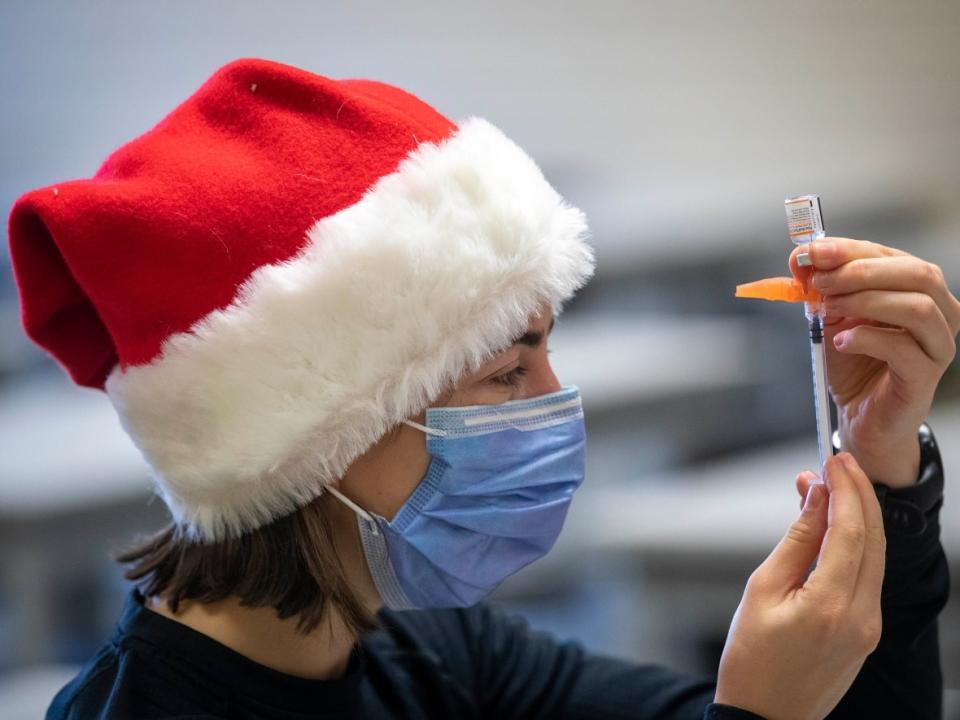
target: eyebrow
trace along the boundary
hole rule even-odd
[[[521,344],[533,348],[539,346],[543,340],[544,336],[544,332],[535,331],[528,332],[516,339],[513,344]],[[555,316],[551,318],[551,323],[545,335],[549,335],[552,331],[555,323]]]

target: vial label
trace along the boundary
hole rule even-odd
[[[788,223],[788,231],[791,241],[799,245],[809,243],[825,236],[818,195],[807,195],[785,200],[785,207]]]

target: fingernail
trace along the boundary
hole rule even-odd
[[[814,272],[812,276],[812,282],[815,287],[822,290],[828,287],[831,283],[832,276],[831,273],[821,272]]]
[[[849,331],[844,331],[837,333],[834,337],[834,343],[837,348],[841,348],[845,346],[848,342],[850,338],[850,334]]]
[[[796,260],[797,259],[798,266],[803,267],[811,266],[813,263],[809,252],[798,253]]]
[[[809,485],[803,509],[805,511],[811,511],[816,509],[821,505],[823,493],[820,487],[820,482]]]
[[[835,258],[837,251],[835,243],[828,241],[817,241],[811,245],[811,250],[817,262],[830,262]]]

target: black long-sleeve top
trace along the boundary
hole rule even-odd
[[[313,718],[458,718],[523,718],[707,720],[742,720],[758,718],[752,712],[713,703],[715,679],[690,677],[659,666],[637,664],[587,653],[577,643],[561,643],[487,604],[464,610],[382,611],[382,628],[365,637],[352,654],[345,675],[335,680],[308,680],[287,675],[257,664],[208,637],[143,607],[143,596],[133,590],[114,635],[52,702],[47,719],[220,718],[287,720]],[[942,716],[942,690],[936,618],[947,600],[949,585],[947,565],[939,539],[939,502],[924,516],[897,502],[897,492],[886,497],[887,566],[882,595],[883,632],[881,641],[830,718],[907,718],[921,720]],[[939,473],[923,481],[943,484]]]

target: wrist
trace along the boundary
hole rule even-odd
[[[893,489],[913,486],[917,481],[920,468],[920,443],[916,432],[905,438],[893,438],[873,440],[867,443],[859,443],[841,431],[834,437],[835,445],[839,436],[839,448],[852,454],[871,482],[888,486]]]
[[[938,444],[931,428],[927,423],[923,423],[918,433],[921,453],[919,477],[916,484],[900,488],[889,488],[883,485],[874,485],[882,510],[888,539],[894,540],[898,536],[910,539],[925,534],[931,522],[936,524],[939,509],[942,504],[944,481],[944,470]]]

